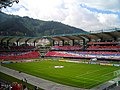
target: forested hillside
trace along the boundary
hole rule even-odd
[[[5,35],[10,36],[25,36],[23,35],[30,36],[43,36],[63,34],[81,33],[82,33],[86,32],[84,31],[81,29],[80,29],[66,25],[59,22],[51,21],[44,21],[31,18],[27,17],[21,17],[13,15],[8,15],[4,13],[0,12],[0,35],[7,36]]]

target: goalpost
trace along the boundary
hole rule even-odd
[[[117,86],[119,86],[120,76],[120,70],[116,70],[118,71],[114,71],[114,76],[118,76],[117,77],[114,81],[115,81]]]

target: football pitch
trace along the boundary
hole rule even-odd
[[[9,64],[4,64],[3,66],[10,68],[27,73],[38,77],[53,81],[59,83],[67,85],[76,87],[89,89],[103,83],[104,82],[112,79],[116,77],[113,74],[113,72],[120,69],[120,67],[107,66],[103,66],[99,65],[77,63],[65,62],[54,61],[50,60],[52,61],[48,61],[32,62],[15,63]],[[54,66],[65,66],[62,68],[54,68]]]

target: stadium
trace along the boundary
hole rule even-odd
[[[106,29],[95,32],[77,33],[67,34],[63,34],[47,36],[34,37],[30,36],[13,36],[1,35],[0,38],[0,90],[25,90],[26,86],[29,90],[119,90],[120,82],[120,32],[120,28],[114,28],[110,29]],[[15,2],[19,2],[18,0],[14,1],[14,2],[9,2],[1,4],[0,8],[6,7]],[[0,2],[4,2],[4,0],[1,0]],[[40,45],[37,44],[39,43]]]
[[[108,32],[92,33],[70,34],[66,34],[46,37],[42,37],[42,39],[45,38],[51,39],[52,46],[42,46],[36,47],[36,42],[41,38],[39,37],[22,37],[2,36],[0,37],[1,43],[1,56],[0,54],[1,65],[9,68],[36,76],[45,79],[65,85],[66,85],[78,88],[89,89],[94,88],[110,80],[114,81],[104,87],[99,87],[99,89],[104,89],[112,87],[117,84],[116,83],[114,79],[118,76],[114,75],[115,71],[119,73],[119,69],[120,63],[119,65],[120,57],[120,53],[119,51],[120,47],[119,45],[120,29],[118,28],[115,29],[112,30],[114,31]],[[41,88],[45,89],[45,87],[41,85],[40,89]],[[23,43],[22,45],[19,43]],[[29,81],[28,79],[28,83],[30,83]],[[119,83],[119,78],[118,81]]]

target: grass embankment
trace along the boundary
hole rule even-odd
[[[28,83],[27,83],[15,78],[5,74],[1,72],[0,73],[0,79],[10,83],[16,82],[20,84],[21,82],[22,85],[26,85],[29,89],[30,90],[34,90],[34,86]],[[40,89],[38,90],[42,90],[44,89]]]

